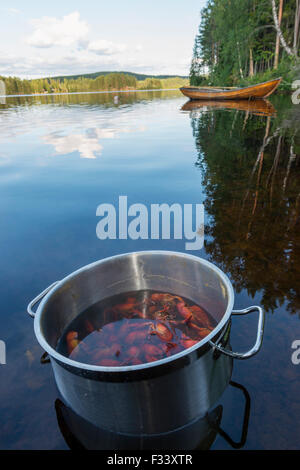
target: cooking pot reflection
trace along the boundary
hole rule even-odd
[[[77,414],[59,398],[55,402],[55,407],[57,418],[59,428],[69,448],[73,450],[85,449],[90,450],[163,450],[171,449],[174,450],[208,450],[212,445],[218,435],[222,436],[233,448],[237,449],[243,447],[246,441],[247,435],[250,411],[250,397],[245,387],[233,381],[229,381],[229,385],[240,390],[243,393],[245,402],[243,414],[243,420],[240,440],[236,442],[221,428],[221,424],[223,412],[223,406],[220,404],[210,411],[203,417],[179,429],[154,435],[137,435],[117,433],[101,429]]]

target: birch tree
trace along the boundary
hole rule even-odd
[[[296,49],[289,47],[285,40],[282,32],[280,27],[279,20],[277,14],[275,0],[271,0],[272,10],[275,28],[278,36],[283,47],[286,52],[289,56],[292,56],[297,57],[297,49]],[[296,21],[298,21],[298,28],[299,26],[299,13],[298,11]],[[296,0],[296,4],[297,2],[299,7],[299,2],[300,1]],[[296,28],[296,23],[295,26]]]

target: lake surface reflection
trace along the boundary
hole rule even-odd
[[[0,340],[6,341],[7,365],[0,365],[0,449],[60,449],[68,448],[57,423],[55,407],[57,393],[50,365],[40,365],[42,351],[35,339],[32,321],[25,312],[27,303],[48,285],[84,265],[101,258],[124,252],[155,249],[185,251],[185,240],[99,240],[96,236],[96,207],[103,202],[117,204],[119,195],[128,195],[128,203],[205,203],[205,243],[202,250],[190,253],[206,258],[219,266],[231,279],[236,295],[235,308],[243,308],[253,304],[261,304],[267,312],[263,347],[257,357],[234,364],[233,380],[243,385],[251,398],[251,408],[245,449],[299,449],[300,417],[299,379],[300,367],[292,363],[292,343],[300,338],[299,316],[300,310],[300,238],[299,223],[300,201],[299,176],[300,150],[299,131],[300,107],[291,104],[290,97],[274,97],[264,110],[238,106],[186,105],[186,99],[176,91],[121,93],[117,104],[113,94],[102,94],[7,98],[6,104],[0,104],[0,176],[1,192],[0,207],[1,225]],[[228,387],[220,402],[223,410],[221,427],[238,442],[243,418],[244,398],[237,388]],[[255,340],[257,317],[234,318],[232,329],[232,349],[247,350]],[[218,433],[210,445],[212,449],[229,449],[231,444]]]

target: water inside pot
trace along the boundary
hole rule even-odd
[[[147,289],[145,290],[133,291],[111,296],[96,303],[81,313],[66,327],[58,344],[57,350],[65,356],[82,363],[109,367],[135,365],[156,361],[180,352],[194,345],[210,333],[216,325],[216,321],[206,310],[188,299],[168,292],[160,292]]]

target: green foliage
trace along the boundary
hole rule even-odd
[[[86,78],[82,76],[77,78],[62,79],[56,78],[45,78],[30,80],[24,80],[14,77],[0,77],[5,82],[7,95],[30,94],[42,94],[76,92],[103,91],[124,90],[130,90],[139,89],[144,90],[170,88],[178,88],[188,84],[188,79],[180,77],[171,77],[160,79],[153,77],[148,77],[144,80],[138,81],[133,74],[113,73],[109,73],[104,75],[99,75],[95,78]]]
[[[244,86],[263,82],[280,77],[284,77],[281,83],[279,89],[283,91],[291,91],[291,83],[300,76],[300,68],[295,62],[295,61],[286,56],[280,61],[277,69],[272,68],[268,69],[261,73],[258,73],[252,77],[246,77],[243,81],[242,78],[239,82],[239,85]]]
[[[195,41],[190,71],[190,85],[210,84],[217,86],[228,86],[255,83],[283,75],[282,89],[290,88],[290,83],[297,77],[295,66],[287,55],[284,49],[280,46],[279,63],[278,69],[274,69],[275,47],[277,34],[275,30],[270,0],[209,0],[206,6],[201,12],[201,20]],[[295,13],[295,0],[285,0],[283,10],[281,28],[286,41],[289,45],[293,44]]]
[[[174,77],[170,78],[160,79],[162,89],[166,89],[168,88],[170,89],[175,88],[179,88],[185,86],[186,86],[190,83],[189,82],[188,78],[176,77]]]
[[[138,87],[140,89],[161,89],[162,87],[161,82],[159,79],[151,78],[147,78],[144,80],[139,82]]]
[[[187,86],[189,82],[187,78],[175,77],[167,78],[159,80],[158,79],[153,77],[154,78],[147,78],[146,80],[140,81],[137,82],[137,88],[140,89],[166,89],[179,88],[183,86]]]
[[[6,87],[6,92],[8,95],[23,94],[50,93],[75,92],[91,91],[112,90],[135,89],[137,86],[137,81],[135,77],[131,75],[127,75],[119,73],[111,73],[104,76],[99,76],[94,79],[83,78],[73,79],[66,79],[62,80],[50,78],[45,78],[30,80],[24,80],[14,77],[2,77],[2,79],[5,83]]]

